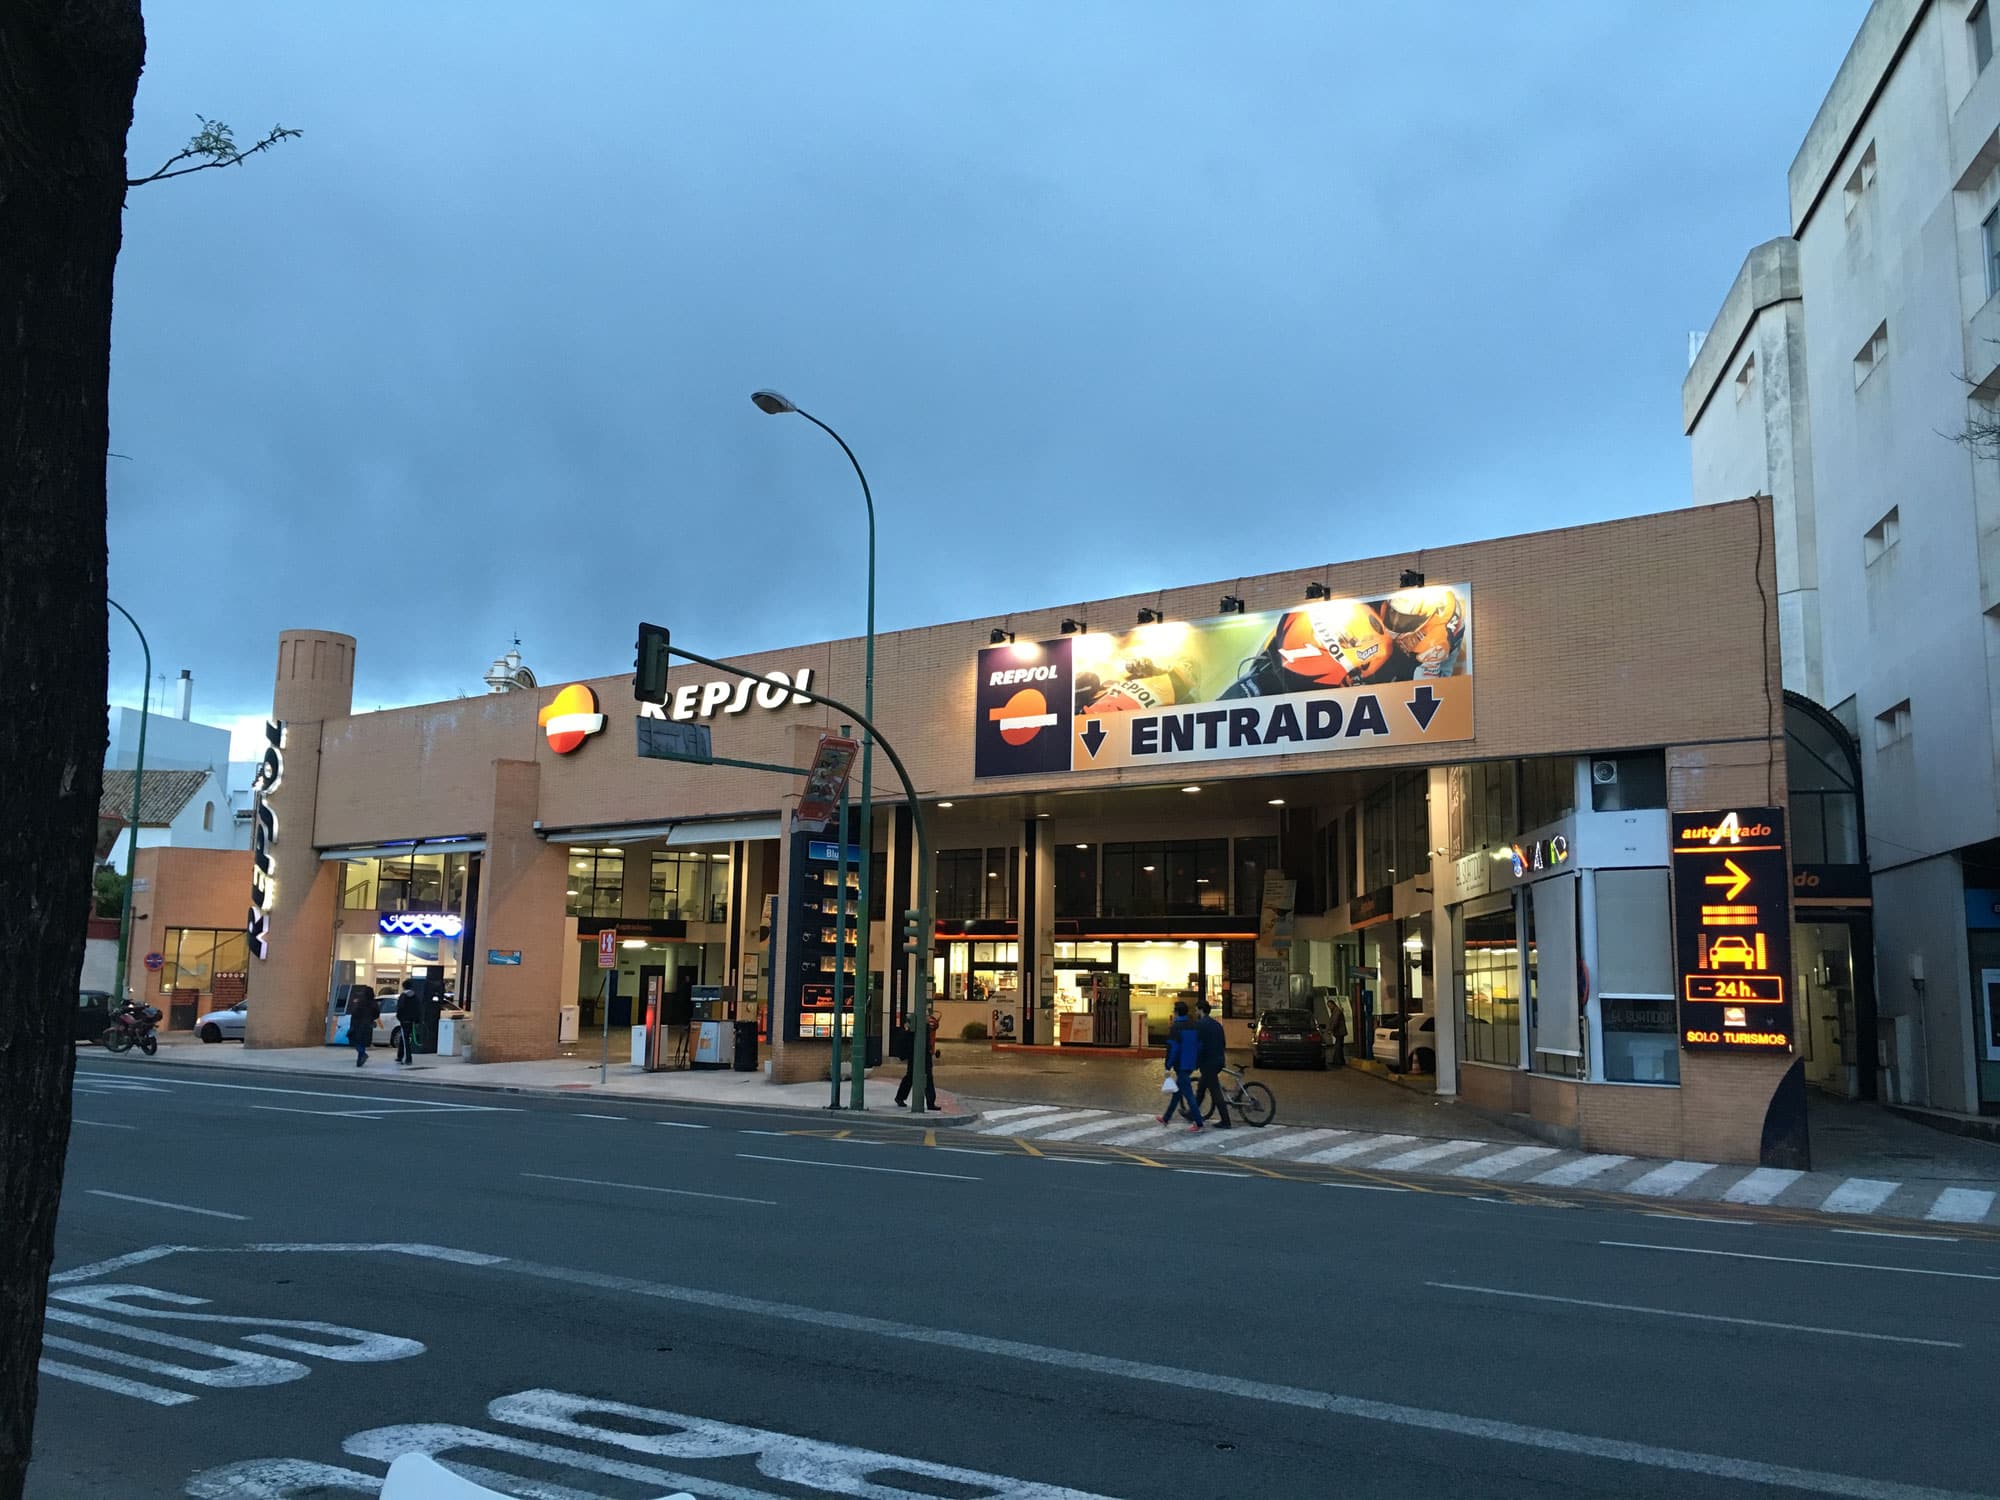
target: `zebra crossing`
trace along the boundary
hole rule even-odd
[[[1278,1127],[1190,1132],[1179,1122],[1163,1128],[1153,1116],[1057,1105],[1016,1105],[982,1112],[972,1130],[983,1136],[1024,1141],[1109,1146],[1181,1161],[1209,1156],[1225,1159],[1338,1166],[1521,1186],[1576,1187],[1661,1201],[1707,1202],[1813,1210],[1834,1215],[1922,1220],[1941,1225],[2000,1225],[2000,1188],[1899,1181],[1765,1167],[1749,1168],[1686,1160],[1669,1161],[1470,1138],[1432,1138],[1321,1127]]]

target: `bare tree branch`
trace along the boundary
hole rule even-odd
[[[197,115],[201,128],[184,147],[151,174],[126,180],[129,188],[213,168],[237,165],[285,140],[302,136],[303,130],[276,125],[262,140],[247,148],[239,148],[234,141],[232,128],[225,123]],[[185,161],[194,161],[194,165],[178,166]]]

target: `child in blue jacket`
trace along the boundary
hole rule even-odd
[[[1199,1064],[1201,1046],[1199,1029],[1191,1017],[1186,1001],[1175,1001],[1174,1016],[1168,1033],[1166,1067],[1176,1080],[1177,1089],[1159,1120],[1163,1127],[1171,1122],[1177,1107],[1184,1108],[1190,1121],[1190,1130],[1198,1132],[1204,1127],[1193,1096],[1191,1078]]]

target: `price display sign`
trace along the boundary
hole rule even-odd
[[[1791,994],[1790,878],[1784,836],[1784,815],[1781,809],[1750,807],[1702,813],[1672,813],[1671,867],[1681,1043],[1684,1049],[1791,1052],[1794,1045]]]

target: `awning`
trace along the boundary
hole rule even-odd
[[[412,854],[477,853],[486,851],[486,841],[482,838],[438,838],[363,846],[348,846],[321,850],[321,861],[343,861],[374,857],[405,857]]]
[[[570,845],[615,846],[632,843],[660,841],[669,846],[687,846],[780,838],[784,827],[780,817],[768,816],[679,821],[617,827],[542,831],[547,842]]]

